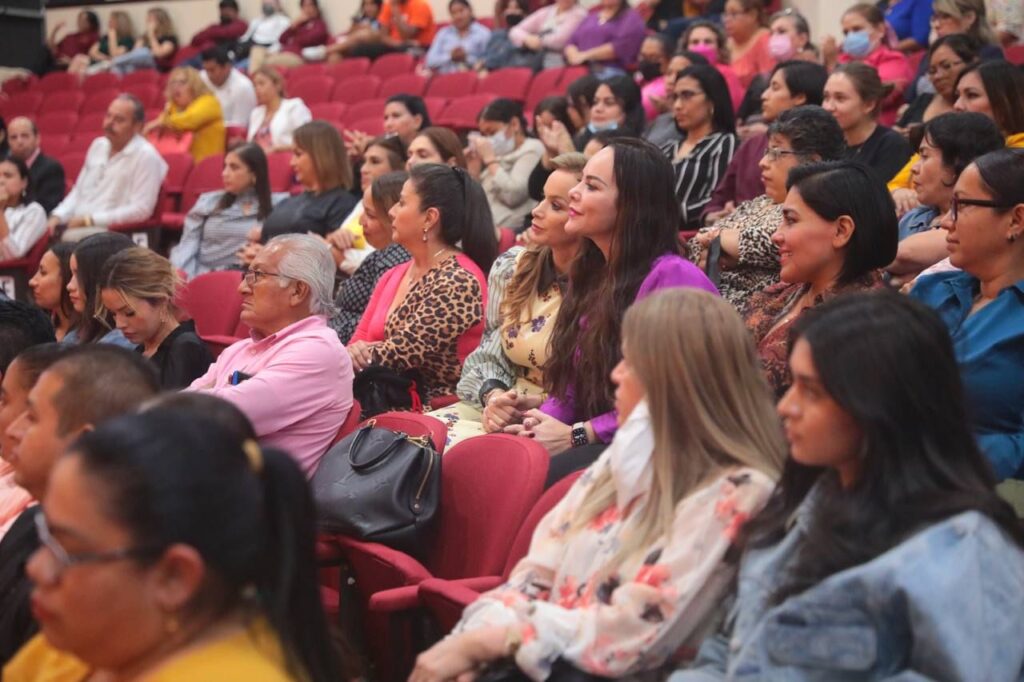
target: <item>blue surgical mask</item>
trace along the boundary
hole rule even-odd
[[[616,121],[610,121],[603,123],[596,123],[592,121],[587,124],[587,129],[593,134],[603,131],[608,131],[615,130],[619,127],[619,123]]]
[[[843,41],[842,48],[845,53],[854,58],[862,58],[871,53],[872,49],[871,38],[866,30],[848,32]]]

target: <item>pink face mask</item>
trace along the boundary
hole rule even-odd
[[[698,45],[688,48],[689,50],[706,58],[711,65],[718,64],[718,50],[714,46],[703,44],[702,45]]]
[[[795,50],[791,37],[786,34],[772,34],[769,39],[768,44],[768,49],[773,58],[780,62],[788,60],[794,56]]]

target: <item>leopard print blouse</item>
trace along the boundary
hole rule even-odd
[[[454,254],[435,266],[411,287],[402,303],[389,315],[385,327],[385,340],[373,349],[373,360],[400,372],[410,369],[418,370],[426,386],[428,399],[455,392],[461,373],[461,364],[458,354],[458,340],[469,330],[483,321],[483,292],[475,276],[459,264]]]

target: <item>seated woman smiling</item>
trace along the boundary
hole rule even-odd
[[[569,671],[613,678],[655,672],[681,652],[684,657],[718,618],[718,601],[733,580],[734,564],[725,557],[746,520],[757,514],[770,495],[786,452],[767,386],[759,372],[753,346],[738,314],[725,302],[710,293],[688,289],[668,289],[654,294],[630,307],[623,323],[622,359],[612,373],[620,427],[611,445],[537,526],[528,555],[517,564],[506,583],[469,605],[452,635],[418,657],[410,682],[456,679],[487,664],[511,657],[515,671],[537,681]]]
[[[449,446],[467,437],[498,431],[521,416],[515,406],[521,395],[543,396],[543,369],[548,357],[550,339],[567,281],[569,267],[578,250],[581,237],[564,232],[568,217],[569,191],[581,180],[585,159],[579,152],[556,156],[552,163],[553,171],[545,184],[545,199],[532,211],[531,248],[516,247],[499,256],[490,272],[484,334],[480,346],[466,358],[457,388],[461,402],[431,414],[447,423],[449,431]]]

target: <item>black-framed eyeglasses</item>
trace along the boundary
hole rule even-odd
[[[103,552],[87,552],[71,554],[51,535],[45,516],[41,513],[37,513],[34,520],[38,537],[41,544],[50,554],[56,563],[53,578],[57,579],[68,569],[74,566],[93,563],[107,563],[124,560],[150,557],[158,554],[159,550],[155,547],[141,547],[125,548]]]
[[[706,94],[702,91],[686,90],[680,90],[674,94],[674,100],[680,100],[686,102],[691,100],[697,97]]]
[[[799,156],[798,152],[777,147],[768,147],[763,156],[770,162],[776,162],[783,156],[788,155]]]
[[[287,279],[295,279],[289,276],[278,273],[274,273],[250,269],[243,270],[243,278],[247,285],[253,286],[259,282],[263,277],[275,277]]]
[[[994,200],[964,198],[954,195],[951,201],[951,212],[953,223],[957,222],[961,207],[968,206],[977,206],[1003,210],[1012,208],[1012,205]]]

